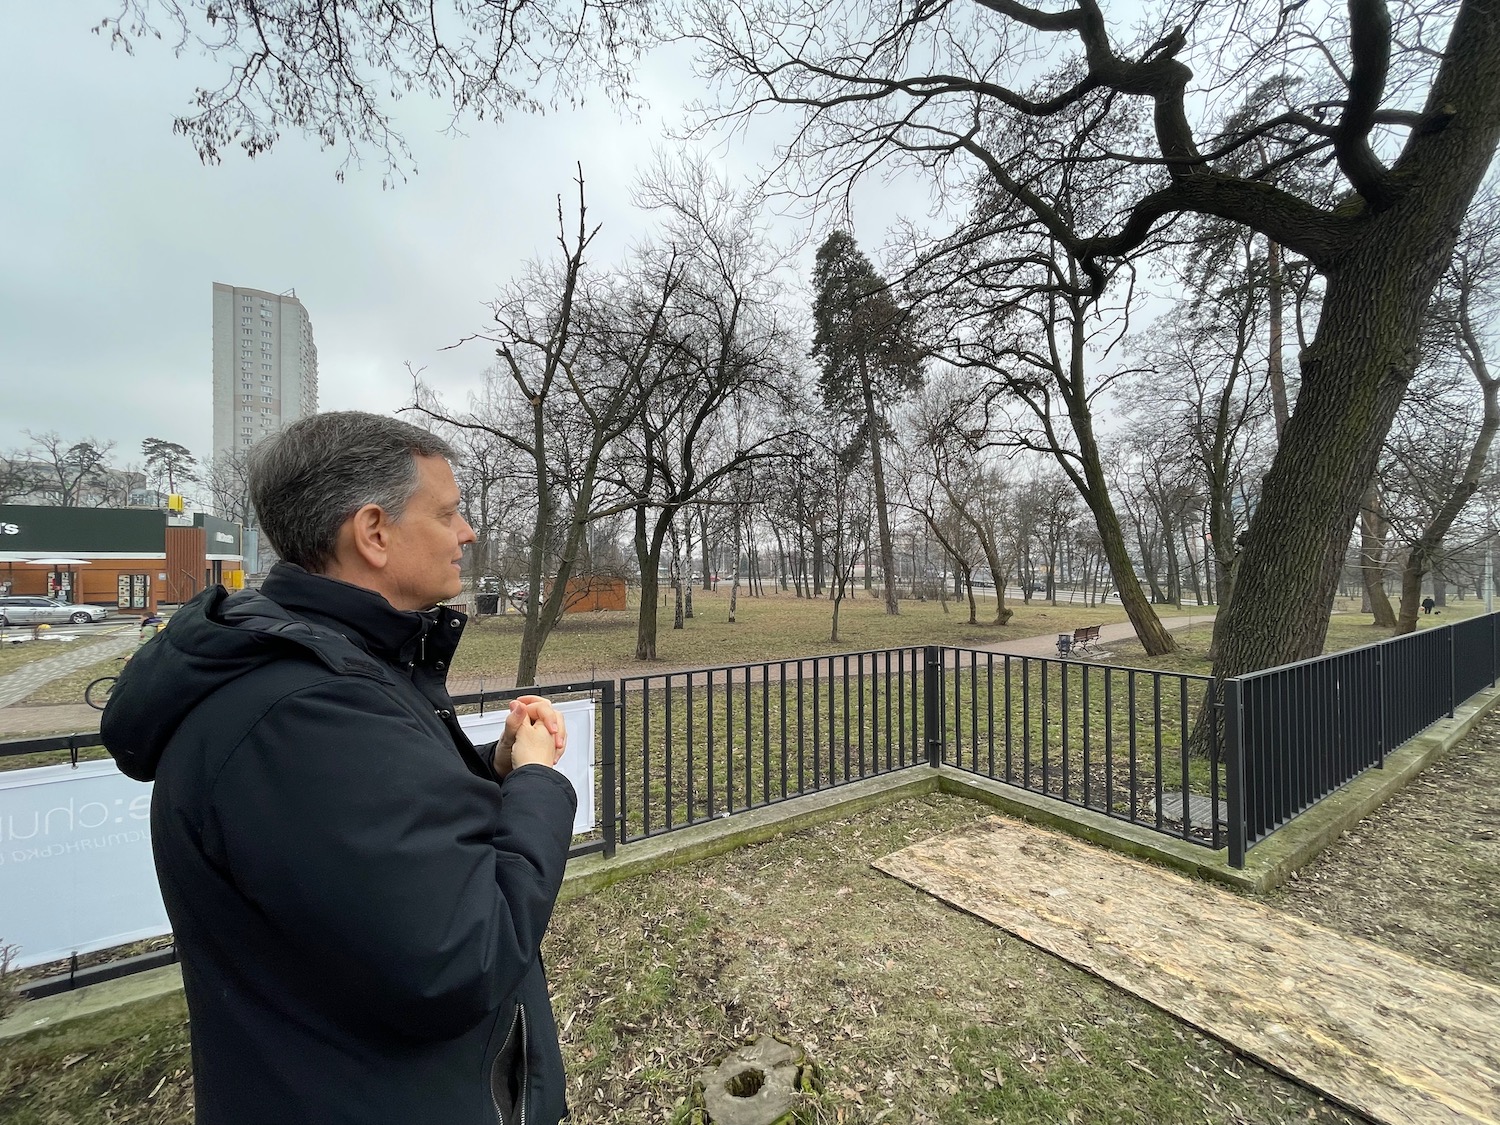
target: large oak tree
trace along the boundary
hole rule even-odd
[[[705,115],[706,126],[787,107],[798,117],[782,166],[788,188],[818,201],[842,200],[863,178],[907,165],[930,171],[940,187],[964,182],[975,165],[1081,262],[1097,288],[1113,261],[1132,254],[1184,214],[1212,215],[1241,224],[1309,262],[1326,282],[1320,323],[1300,362],[1300,391],[1246,535],[1233,602],[1219,617],[1218,675],[1226,676],[1319,653],[1346,546],[1377,455],[1415,366],[1421,320],[1500,137],[1500,9],[1490,0],[1433,3],[1350,0],[1343,11],[1321,4],[1272,5],[1196,0],[1111,15],[1095,0],[1037,6],[1016,1],[826,4],[797,0],[695,0],[681,12],[679,30],[702,43],[704,74],[720,76],[724,100]],[[1081,161],[1116,168],[1119,186],[1091,201],[1057,199],[1063,166]],[[1216,123],[1216,106],[1285,72],[1284,95],[1227,127]],[[1332,188],[1312,198],[1277,173],[1289,166]]]

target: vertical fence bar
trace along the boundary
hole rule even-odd
[[[1069,742],[1070,730],[1069,683],[1069,667],[1065,662],[1060,668],[1060,745],[1061,767],[1061,796],[1064,801],[1070,800],[1070,770],[1069,766],[1070,748]],[[1081,665],[1085,678],[1087,669],[1086,665]]]
[[[796,688],[797,718],[796,722],[797,750],[798,793],[806,792],[805,774],[804,727],[803,707],[804,703],[803,681],[803,660],[799,658],[797,662],[798,674]]]
[[[1179,710],[1179,750],[1181,781],[1183,796],[1182,838],[1190,839],[1191,823],[1190,792],[1189,776],[1190,772],[1189,750],[1188,705],[1188,681],[1184,675],[1178,678]]]
[[[1091,718],[1091,667],[1084,666],[1081,687],[1082,709],[1082,733],[1081,737],[1083,778],[1082,787],[1082,805],[1087,808],[1092,806]]]
[[[1448,662],[1448,708],[1447,715],[1450,719],[1455,717],[1457,676],[1455,657],[1455,629],[1451,626],[1443,626],[1447,634]]]
[[[1232,679],[1223,682],[1225,744],[1226,750],[1226,782],[1229,822],[1227,827],[1229,860],[1230,866],[1239,869],[1244,868],[1247,845],[1246,802],[1244,756],[1244,732],[1240,682]]]
[[[1130,820],[1135,823],[1138,819],[1138,754],[1136,670],[1127,669],[1128,723],[1128,760]]]
[[[706,794],[707,802],[706,815],[710,820],[715,816],[716,800],[714,769],[715,764],[714,745],[714,673],[711,669],[707,671],[705,690],[705,717],[707,750],[706,759]]]
[[[675,744],[672,709],[673,676],[669,674],[664,679],[664,752],[663,756],[664,776],[664,791],[663,814],[665,830],[671,830],[673,826],[672,773],[673,750]]]
[[[994,686],[994,654],[990,652],[987,656],[987,689],[986,693],[987,709],[987,776],[991,778],[995,776]]]
[[[685,694],[686,736],[688,751],[685,769],[687,796],[686,823],[693,823],[695,819],[695,759],[693,735],[693,675],[690,671],[686,678]]]
[[[784,800],[788,795],[788,771],[789,765],[787,745],[787,661],[781,661],[779,669],[780,763],[780,795]]]
[[[762,785],[763,803],[769,804],[771,799],[770,783],[771,773],[771,763],[770,748],[771,730],[769,705],[770,699],[769,663],[763,663],[761,667],[762,723],[762,748],[763,766]]]
[[[1009,784],[1014,784],[1013,739],[1013,685],[1011,665],[1011,656],[1007,654],[1003,657],[1004,703],[1005,765],[1005,781]]]
[[[753,741],[752,722],[753,707],[752,702],[752,683],[751,668],[748,664],[744,666],[743,700],[741,705],[744,715],[744,739],[742,751],[744,762],[744,808],[753,807],[754,799],[754,791],[752,770],[754,756],[752,750]]]
[[[924,646],[924,688],[923,718],[927,763],[935,768],[942,762],[943,738],[939,720],[943,651],[939,646]]]
[[[641,831],[643,837],[650,835],[649,781],[650,743],[650,677],[642,679],[642,711],[641,802]]]
[[[1040,791],[1045,795],[1050,794],[1050,780],[1049,776],[1050,760],[1050,719],[1049,672],[1050,661],[1044,658],[1041,662],[1041,784]],[[1066,674],[1066,663],[1063,669]]]
[[[601,787],[604,854],[607,859],[615,854],[618,841],[617,811],[614,788],[616,781],[616,709],[615,680],[602,681],[602,738],[603,754]]]
[[[1105,811],[1113,815],[1114,806],[1113,715],[1113,668],[1106,668],[1104,673],[1105,761]]]
[[[1030,688],[1030,658],[1022,656],[1022,788],[1031,789],[1031,715]]]

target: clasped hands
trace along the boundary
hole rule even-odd
[[[548,699],[528,694],[512,700],[503,732],[496,746],[492,765],[498,777],[503,778],[515,767],[530,764],[539,764],[554,768],[564,753],[567,735],[563,718]]]

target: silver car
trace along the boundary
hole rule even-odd
[[[38,596],[9,595],[0,597],[0,625],[21,625],[73,623],[80,624],[103,621],[111,615],[110,607],[101,606],[70,604],[53,598]]]

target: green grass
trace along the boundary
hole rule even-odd
[[[1119,605],[1093,607],[1009,604],[1016,614],[1005,627],[982,623],[994,612],[994,600],[979,601],[980,624],[968,625],[966,604],[950,602],[947,615],[936,602],[902,601],[898,617],[886,615],[881,601],[861,593],[842,602],[839,641],[830,640],[832,606],[826,599],[806,599],[778,592],[755,598],[739,595],[735,625],[728,622],[729,591],[722,585],[717,593],[694,592],[695,615],[682,630],[673,630],[671,603],[660,607],[656,665],[636,661],[637,616],[634,603],[625,611],[566,615],[548,641],[540,663],[539,680],[573,677],[596,669],[629,675],[662,666],[713,666],[810,655],[925,644],[982,645],[1069,630],[1077,626],[1127,620]],[[452,667],[456,677],[513,676],[518,658],[523,622],[519,616],[472,618]],[[1165,606],[1163,616],[1175,616],[1179,611]]]

